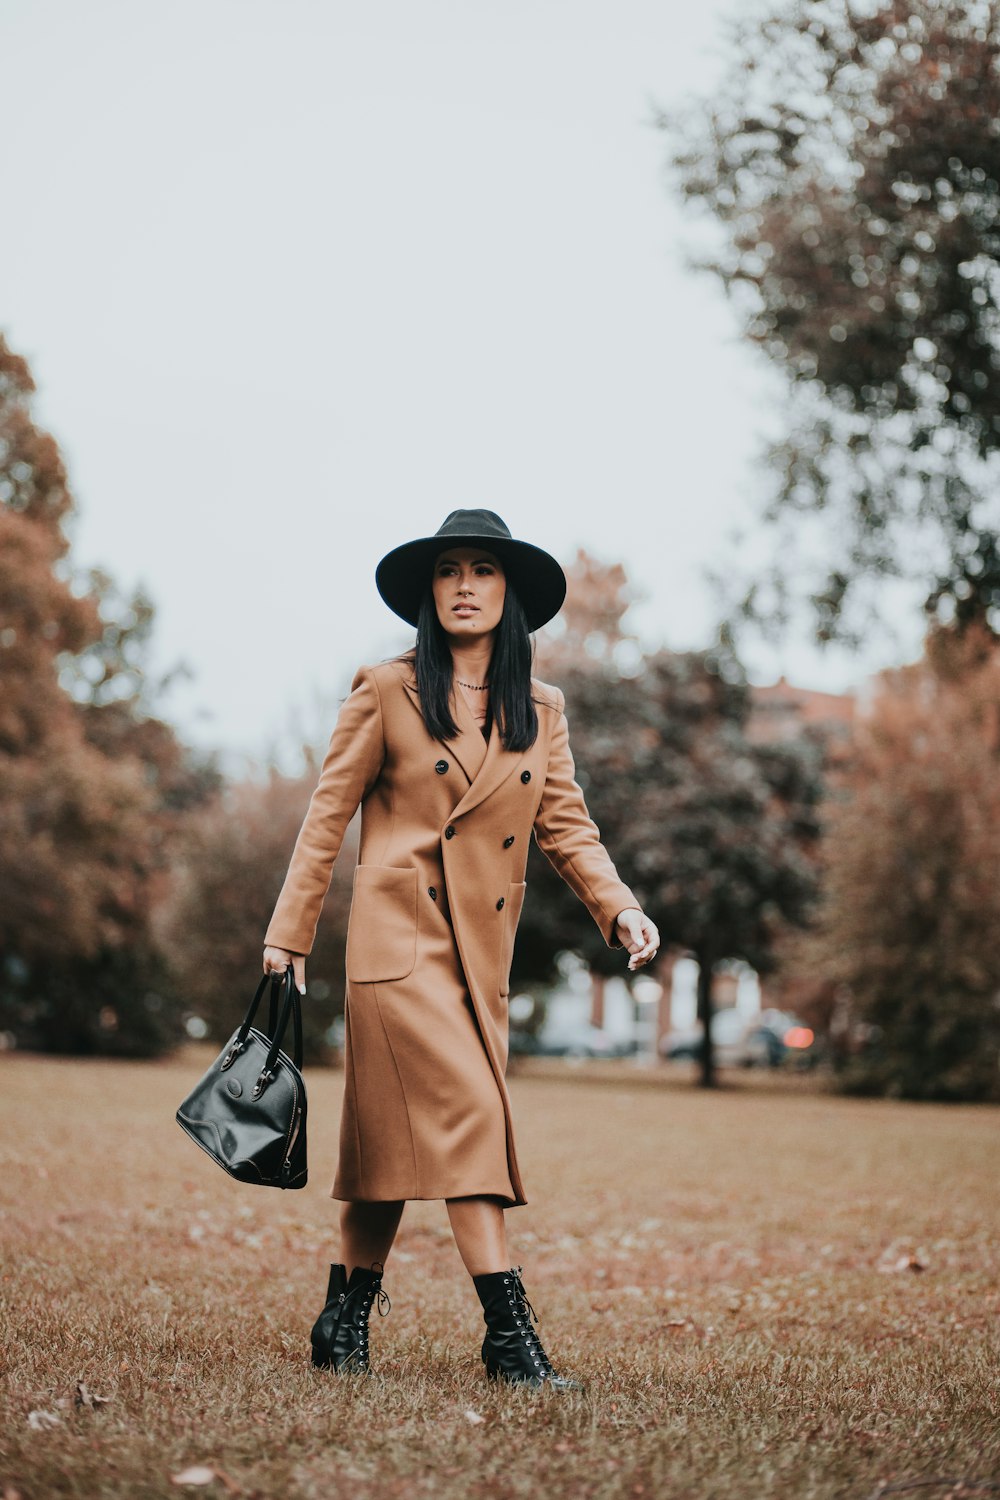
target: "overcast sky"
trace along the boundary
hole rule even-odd
[[[61,442],[80,512],[72,530],[76,561],[106,566],[125,587],[145,586],[157,606],[156,666],[187,662],[194,678],[173,690],[164,707],[189,742],[254,754],[283,742],[291,722],[323,735],[353,669],[411,641],[374,592],[373,567],[390,545],[432,532],[455,506],[489,506],[521,535],[569,560],[578,545],[624,566],[648,598],[634,616],[645,641],[680,648],[707,645],[718,611],[704,571],[724,556],[734,529],[754,527],[759,442],[780,401],[780,385],[744,345],[718,287],[685,266],[692,233],[665,180],[666,139],[651,127],[652,110],[710,90],[720,71],[722,20],[739,0],[171,0],[0,0],[0,41],[4,62],[4,228],[0,240],[0,329],[30,362],[39,386],[36,416]],[[815,652],[799,634],[778,650],[756,645],[745,656],[753,678],[840,689],[900,653],[899,641],[873,640],[863,661]]]

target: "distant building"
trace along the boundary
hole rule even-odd
[[[757,743],[772,743],[793,740],[814,732],[833,741],[848,742],[859,713],[858,695],[852,692],[837,694],[793,686],[782,675],[775,684],[750,686],[751,711],[746,728],[747,737]]]

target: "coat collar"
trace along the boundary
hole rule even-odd
[[[524,752],[511,752],[503,748],[496,719],[493,720],[489,742],[484,741],[481,731],[474,721],[463,696],[452,688],[451,708],[460,733],[455,738],[439,742],[459,762],[470,784],[453,810],[452,817],[467,813],[498,789],[524,758]],[[400,677],[416,712],[420,713],[419,695],[412,667]]]

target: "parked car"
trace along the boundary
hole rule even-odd
[[[712,1018],[712,1033],[715,1060],[721,1065],[740,1066],[774,1066],[776,1044],[771,1032],[760,1024],[756,1018],[749,1022],[745,1016],[735,1010],[718,1011]],[[660,1054],[669,1060],[698,1060],[702,1057],[704,1028],[700,1021],[691,1027],[667,1033],[660,1041]]]
[[[715,1060],[722,1066],[777,1067],[792,1059],[799,1065],[811,1065],[815,1060],[815,1037],[812,1030],[784,1012],[767,1010],[749,1019],[732,1008],[713,1014],[712,1031]],[[692,1027],[668,1033],[660,1041],[660,1055],[670,1060],[697,1060],[701,1058],[703,1046],[703,1025],[699,1022]]]
[[[510,1029],[510,1052],[516,1055],[543,1056],[557,1056],[571,1058],[610,1058],[628,1055],[633,1049],[631,1040],[618,1038],[600,1028],[582,1022],[543,1029],[539,1036]]]
[[[812,1067],[818,1062],[822,1052],[822,1042],[812,1029],[792,1014],[772,1009],[766,1009],[760,1013],[759,1021],[773,1036],[777,1045],[777,1063],[799,1067]]]

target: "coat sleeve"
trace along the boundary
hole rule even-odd
[[[620,879],[612,860],[601,842],[599,830],[589,814],[582,791],[575,779],[575,766],[570,748],[564,694],[558,689],[557,722],[552,738],[544,788],[534,827],[535,840],[557,872],[586,906],[610,947],[622,947],[616,933],[616,920],[621,911],[630,907],[641,909],[633,893]]]
[[[275,945],[296,953],[308,954],[313,946],[318,921],[347,825],[378,777],[385,756],[379,689],[371,669],[363,666],[355,676],[351,692],[341,707],[312,797],[295,844],[285,879],[265,934],[265,945]]]

